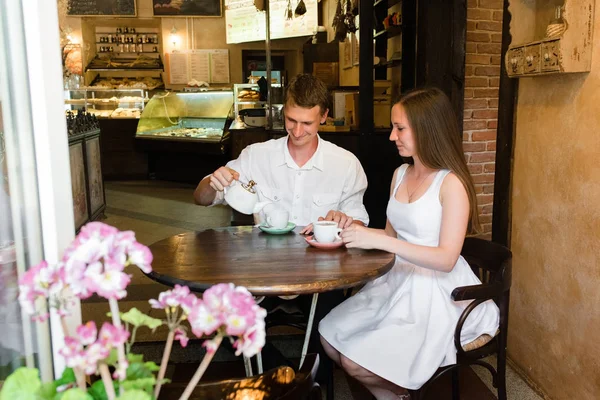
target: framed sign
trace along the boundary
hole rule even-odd
[[[352,68],[353,64],[353,60],[352,51],[353,50],[350,36],[347,36],[346,40],[343,42],[341,44],[343,50],[342,55],[343,56],[342,61],[342,66],[345,70],[346,69]]]
[[[115,16],[136,17],[136,0],[67,0],[67,15],[80,16]]]
[[[105,204],[103,182],[101,167],[100,148],[100,137],[98,134],[97,136],[90,138],[85,141],[85,150],[88,175],[88,187],[90,211],[90,217],[93,218],[101,209]]]
[[[359,40],[358,36],[354,33],[351,33],[352,56],[352,62],[353,66],[355,66],[359,65],[360,57],[360,51]]]
[[[77,230],[89,220],[88,207],[88,201],[86,187],[83,141],[79,140],[74,142],[69,145],[71,175],[73,206],[75,225],[75,229]]]
[[[221,17],[222,15],[222,0],[152,0],[154,16],[172,17],[177,16],[187,17],[190,16]]]

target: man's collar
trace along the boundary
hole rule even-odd
[[[297,168],[297,164],[293,159],[289,151],[288,144],[289,139],[289,135],[284,139],[286,140],[281,141],[282,145],[281,151],[278,151],[273,159],[273,165],[278,166],[287,165],[292,168]],[[314,167],[323,172],[324,167],[323,152],[322,146],[323,148],[322,140],[318,134],[318,144],[317,148],[315,152],[311,158],[301,169],[310,169]]]

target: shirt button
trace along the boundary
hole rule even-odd
[[[301,174],[301,172],[298,172],[297,175],[300,176]]]
[[[277,200],[279,198],[276,196],[274,196],[274,199]]]
[[[293,219],[296,220],[297,220],[297,216],[294,216]]]
[[[300,195],[296,195],[296,199],[299,199],[300,197]]]

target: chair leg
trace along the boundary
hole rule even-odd
[[[327,362],[327,372],[326,393],[326,400],[333,400],[334,398],[334,367],[333,362],[329,362],[328,364]]]
[[[506,361],[505,357],[501,357],[498,355],[496,379],[496,383],[498,394],[498,400],[507,400],[506,387]]]
[[[460,395],[459,374],[459,369],[457,368],[453,370],[452,371],[452,400],[460,400]]]

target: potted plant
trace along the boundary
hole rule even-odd
[[[134,308],[125,313],[119,313],[118,300],[126,298],[130,276],[125,270],[135,265],[148,274],[151,270],[152,254],[147,247],[137,242],[132,231],[123,231],[99,222],[92,222],[83,227],[58,264],[51,265],[44,261],[28,270],[19,281],[19,301],[23,310],[35,320],[44,321],[53,311],[61,318],[65,346],[58,351],[65,359],[67,367],[59,379],[42,383],[37,369],[22,367],[14,371],[6,380],[0,392],[0,400],[37,399],[59,400],[98,399],[143,400],[158,399],[162,384],[169,382],[164,376],[174,340],[186,347],[188,340],[186,328],[182,323],[187,320],[194,335],[200,338],[208,337],[203,344],[207,352],[180,399],[187,399],[202,376],[224,338],[229,336],[237,355],[253,356],[259,352],[265,343],[265,311],[256,304],[252,295],[244,287],[236,287],[232,284],[218,284],[206,290],[200,298],[190,292],[187,287],[178,285],[149,301],[152,308],[165,310],[165,320],[149,317]],[[65,321],[74,298],[85,299],[94,294],[106,299],[110,306],[112,323],[105,322],[99,329],[94,321],[89,321],[70,332]],[[165,324],[169,331],[160,366],[143,360],[143,356],[131,352],[137,330],[143,327],[153,329]],[[87,376],[98,375],[102,378],[89,386]]]

